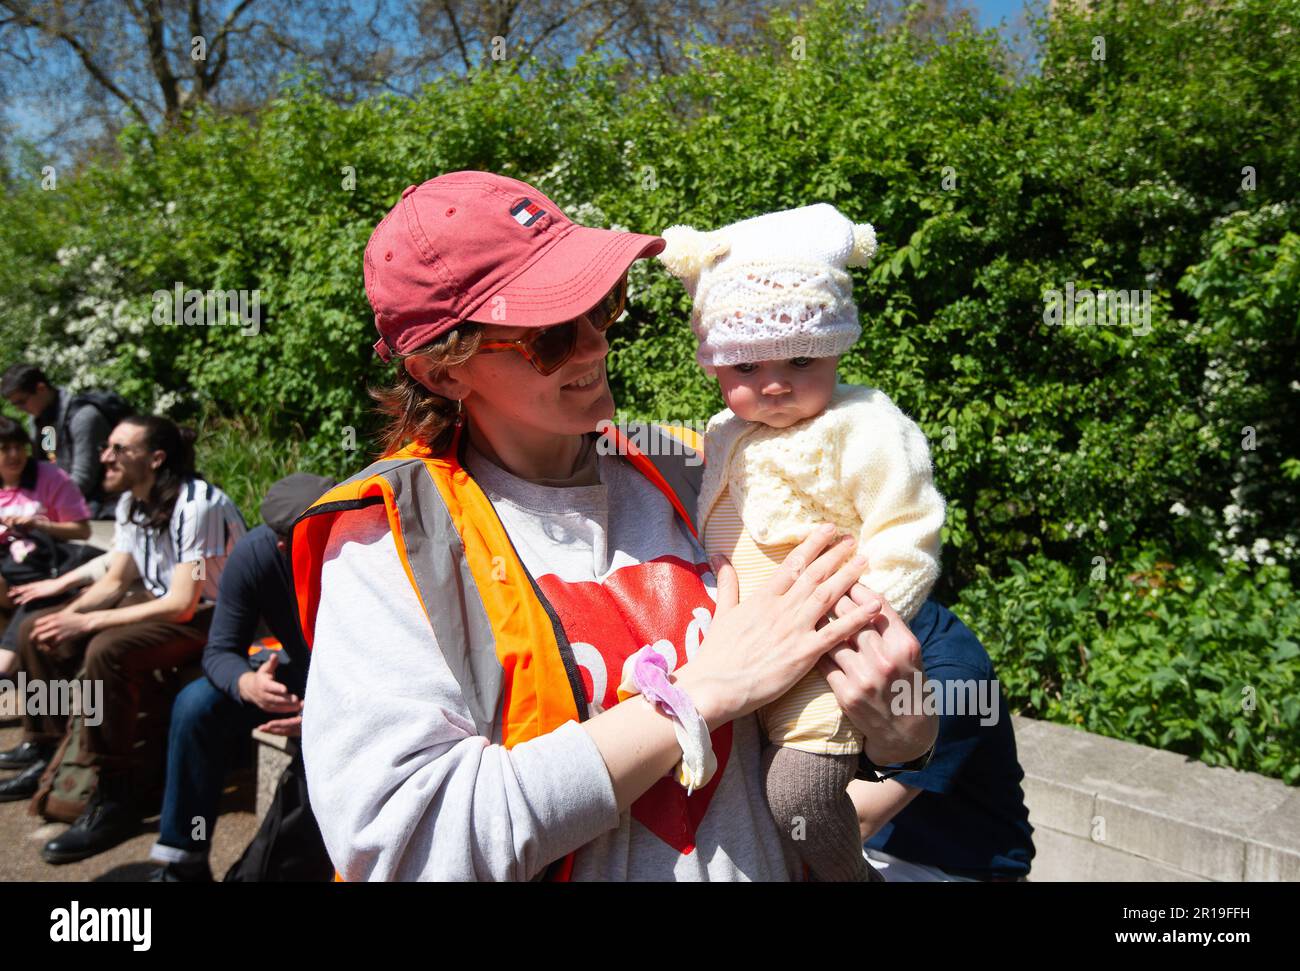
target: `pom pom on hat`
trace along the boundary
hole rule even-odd
[[[666,228],[660,235],[666,240],[666,247],[657,257],[672,274],[690,286],[704,270],[726,255],[730,247],[726,239],[714,233],[705,233],[685,225],[677,225]]]
[[[865,267],[874,256],[877,250],[877,241],[874,227],[868,223],[852,225],[853,241],[852,251],[845,264],[851,267]]]

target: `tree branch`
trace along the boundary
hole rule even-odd
[[[214,58],[213,66],[208,78],[208,89],[215,87],[228,60],[228,48],[227,39],[230,34],[240,32],[233,29],[235,23],[243,13],[256,0],[242,0],[226,18],[210,46],[210,50]]]
[[[201,0],[189,0],[187,13],[190,36],[190,51],[193,80],[193,86],[190,93],[190,102],[200,102],[206,100],[208,73],[208,63],[207,58],[210,52],[205,48],[205,60],[194,60],[192,45],[194,36],[203,36]]]
[[[523,53],[526,60],[548,37],[567,24],[600,4],[600,0],[588,0],[568,13],[561,15],[542,30],[540,34],[531,42]]]
[[[132,98],[116,85],[103,69],[94,61],[92,54],[82,41],[62,27],[56,28],[48,22],[35,17],[27,10],[19,8],[9,0],[0,0],[0,5],[14,14],[14,21],[24,26],[32,27],[66,43],[77,56],[89,74],[102,88],[122,102],[142,124],[148,126],[148,120],[139,106]]]
[[[459,50],[466,73],[472,70],[473,65],[470,59],[464,38],[458,22],[449,0],[442,0],[442,7],[447,17],[453,32],[454,39]]]
[[[150,62],[155,76],[163,95],[165,106],[165,120],[168,125],[175,124],[179,118],[180,96],[179,86],[168,61],[165,44],[165,24],[160,0],[146,0],[147,22],[146,37]]]

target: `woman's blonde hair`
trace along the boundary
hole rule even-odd
[[[412,441],[418,441],[436,454],[445,450],[450,444],[455,423],[460,410],[459,403],[429,390],[409,374],[399,361],[395,381],[387,387],[369,389],[369,394],[377,403],[377,410],[389,418],[381,434],[384,455],[392,452]],[[449,367],[466,362],[476,353],[483,338],[481,325],[464,321],[413,353],[429,358],[434,365],[431,376],[438,376]]]

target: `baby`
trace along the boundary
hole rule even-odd
[[[659,257],[693,297],[692,327],[699,342],[697,360],[718,381],[728,408],[711,419],[706,429],[704,481],[697,508],[702,540],[709,554],[726,554],[737,571],[742,601],[769,578],[790,551],[820,522],[853,534],[868,565],[861,582],[884,597],[906,622],[916,614],[937,578],[944,501],[933,484],[930,453],[923,432],[878,389],[837,384],[836,365],[861,332],[847,266],[864,266],[876,250],[875,230],[868,224],[855,225],[830,205],[821,204],[754,217],[708,233],[677,225],[663,232],[668,246]],[[857,770],[864,739],[841,709],[817,668],[758,715],[770,744],[763,754],[763,777],[770,809],[787,845],[819,881],[872,879],[862,853],[857,815],[846,789]]]

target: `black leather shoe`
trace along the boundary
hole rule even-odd
[[[150,874],[149,882],[177,882],[200,883],[213,883],[214,879],[208,863],[206,859],[200,862],[182,863],[170,863],[157,869]]]
[[[133,806],[105,795],[101,789],[91,799],[83,813],[67,831],[46,843],[41,852],[42,857],[47,863],[58,864],[74,862],[88,858],[113,847],[134,835],[139,830],[141,821]]]
[[[34,796],[39,786],[39,782],[44,771],[48,764],[46,761],[37,761],[30,764],[17,775],[0,783],[0,802],[8,802],[29,799]]]
[[[53,753],[53,747],[46,744],[30,742],[24,742],[14,748],[0,753],[0,769],[23,769],[38,761],[47,762]]]

